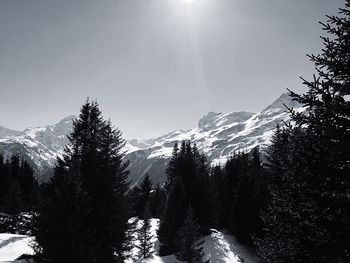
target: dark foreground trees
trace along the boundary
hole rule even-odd
[[[167,184],[166,182],[167,195],[164,213],[162,217],[158,233],[160,242],[160,255],[167,255],[179,251],[178,242],[176,237],[179,230],[182,226],[189,206],[190,204],[199,222],[200,228],[202,234],[208,233],[209,227],[211,226],[212,218],[209,190],[209,169],[204,155],[199,152],[196,147],[189,142],[183,142],[180,148],[175,144],[172,158],[169,163],[167,170]]]
[[[154,252],[153,249],[153,245],[151,242],[151,238],[152,240],[153,236],[150,231],[151,231],[151,225],[150,210],[149,203],[148,203],[146,204],[145,205],[145,210],[143,214],[143,220],[142,224],[140,228],[136,230],[137,238],[139,243],[135,246],[139,249],[138,255],[137,255],[139,259],[146,259],[151,257]]]
[[[291,92],[292,96],[307,108],[307,113],[292,112],[292,118],[296,125],[277,132],[269,153],[269,168],[271,176],[271,198],[268,211],[264,216],[264,221],[266,232],[266,237],[258,242],[258,251],[262,262],[350,262],[350,123],[350,1],[346,0],[346,8],[340,10],[339,16],[329,16],[326,24],[322,24],[329,36],[323,37],[324,47],[322,54],[310,56],[311,61],[315,64],[317,73],[313,81],[303,81],[308,89],[307,93],[300,95]]]
[[[229,159],[224,167],[214,167],[210,174],[208,165],[204,155],[198,151],[197,147],[189,142],[182,142],[180,149],[175,143],[172,157],[168,165],[166,186],[167,194],[164,212],[161,218],[158,234],[160,245],[160,255],[194,253],[196,249],[188,247],[188,242],[192,242],[199,250],[200,244],[196,243],[200,237],[210,233],[209,228],[228,229],[241,241],[252,246],[253,237],[261,236],[262,228],[261,212],[266,206],[266,195],[265,174],[260,159],[260,154],[257,148],[251,154],[239,153]],[[186,229],[196,221],[196,235]],[[192,218],[186,220],[186,215]],[[189,206],[191,211],[189,216]]]
[[[38,243],[37,251],[43,259],[52,262],[122,262],[124,257],[125,234],[127,227],[128,214],[125,194],[127,190],[126,178],[127,174],[127,163],[122,160],[124,156],[122,150],[124,143],[121,137],[121,132],[117,129],[113,128],[110,122],[103,119],[97,103],[87,101],[82,107],[79,117],[74,121],[73,130],[69,137],[70,145],[66,147],[63,157],[58,159],[54,176],[49,182],[43,186],[43,197],[36,220],[35,237]]]
[[[29,232],[31,228],[30,219],[30,214],[32,214],[36,206],[38,191],[38,184],[34,175],[34,171],[27,161],[21,159],[18,155],[14,155],[6,159],[0,154],[0,232],[19,233],[25,234]]]
[[[200,263],[204,262],[204,255],[202,245],[204,242],[204,240],[200,240],[201,237],[200,232],[200,227],[197,221],[195,220],[193,211],[191,207],[189,207],[183,225],[178,232],[177,236],[178,246],[179,248],[176,254],[176,258],[184,262],[191,263]],[[210,261],[205,261],[208,262]]]

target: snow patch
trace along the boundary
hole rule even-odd
[[[205,237],[204,236],[203,251],[206,259],[213,263],[239,263],[240,258],[244,259],[244,263],[256,263],[257,261],[254,253],[245,247],[239,244],[233,236],[211,228],[211,234]],[[30,237],[22,235],[6,234],[0,234],[0,262],[9,262],[18,263],[21,261],[13,261],[23,254],[35,254],[31,246],[34,240]],[[138,251],[136,246],[138,242],[136,238],[134,242],[134,247],[131,251],[131,258],[125,260],[125,263],[181,263],[175,257],[174,255],[170,255],[162,257],[158,256],[159,244],[157,233],[159,226],[160,220],[153,218],[150,223],[151,225],[150,232],[152,236],[151,242],[153,243],[153,248],[154,252],[152,257],[145,260],[141,260],[136,258]],[[136,218],[131,218],[129,222],[135,222],[137,219],[136,227],[141,228],[143,221]]]
[[[31,246],[30,247],[31,242],[32,244],[33,238],[23,235],[19,235],[2,233],[1,235],[0,233],[0,262],[3,262],[12,261],[16,259],[23,254],[34,254],[34,252]]]

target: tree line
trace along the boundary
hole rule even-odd
[[[34,171],[30,165],[26,160],[23,160],[17,155],[10,156],[7,158],[0,154],[0,231],[2,232],[23,233],[24,234],[29,232],[31,228],[30,223],[30,218],[34,209],[35,209],[38,197],[38,184],[34,175]]]

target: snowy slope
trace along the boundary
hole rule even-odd
[[[64,148],[69,142],[67,136],[70,132],[72,128],[73,120],[76,116],[72,115],[65,118],[53,125],[49,125],[45,127],[38,127],[28,128],[23,131],[16,131],[0,126],[0,152],[6,156],[16,153],[30,162],[40,174],[53,167],[54,167],[57,157],[63,153]],[[139,148],[127,143],[124,148],[128,152],[139,150]]]
[[[0,262],[6,262],[15,260],[17,258],[23,254],[34,254],[33,250],[30,245],[33,239],[30,237],[22,235],[0,233]]]
[[[63,119],[56,124],[43,127],[28,128],[23,131],[14,131],[4,128],[0,129],[0,151],[6,155],[13,153],[18,153],[24,157],[31,160],[39,170],[53,166],[57,156],[61,154],[65,145],[68,143],[67,135],[72,127],[72,120],[75,116],[70,116]]]
[[[286,94],[283,94],[270,105],[258,113],[239,112],[223,113],[217,113],[211,112],[199,120],[197,127],[189,130],[181,130],[175,131],[160,137],[153,140],[148,148],[131,152],[127,156],[130,162],[130,178],[134,186],[141,181],[144,175],[148,172],[155,183],[164,183],[166,164],[172,153],[172,149],[174,144],[183,140],[190,140],[196,143],[198,148],[207,155],[211,164],[222,164],[234,153],[238,151],[249,151],[258,146],[264,148],[269,143],[277,124],[281,124],[283,120],[288,122],[289,116],[284,105],[290,108],[294,108],[298,110],[303,110],[298,103],[294,101]]]
[[[136,185],[148,171],[154,183],[164,183],[166,165],[171,155],[174,143],[184,140],[190,140],[196,143],[199,149],[205,153],[212,164],[223,164],[229,156],[238,151],[249,151],[258,145],[262,147],[268,144],[272,134],[277,124],[288,120],[289,116],[284,105],[302,110],[303,109],[286,94],[282,95],[270,105],[258,113],[241,112],[221,113],[210,112],[199,120],[198,124],[195,128],[188,130],[177,130],[154,139],[142,140],[128,140],[123,151],[127,153],[126,158],[130,162],[129,169],[131,186]],[[29,128],[24,131],[14,131],[0,126],[0,152],[8,154],[17,152],[31,161],[40,172],[54,166],[57,155],[61,154],[64,147],[68,142],[67,135],[71,129],[73,116],[69,116],[56,124],[37,128]]]
[[[205,255],[204,259],[214,263],[240,263],[239,258],[243,258],[245,263],[253,263],[257,262],[253,252],[238,243],[235,238],[231,235],[225,234],[212,228],[210,235],[204,237],[203,250]],[[154,253],[153,257],[146,260],[138,260],[136,257],[138,250],[136,247],[132,251],[133,258],[128,259],[125,263],[173,263],[175,262],[180,263],[180,261],[176,260],[175,256],[171,255],[163,257],[158,256],[159,244],[157,236],[157,231],[159,227],[159,219],[151,219],[151,233],[152,237],[151,241],[153,244],[153,249]],[[142,223],[142,220],[139,220],[138,227],[141,227]],[[135,240],[135,245],[137,242]]]
[[[212,229],[210,235],[204,237],[203,250],[206,260],[209,260],[214,263],[239,263],[239,257],[243,258],[245,263],[257,263],[256,259],[253,253],[243,246],[238,243],[233,236],[224,233],[216,230]],[[14,260],[23,254],[33,254],[30,244],[33,241],[31,237],[8,234],[0,234],[0,262],[15,262],[19,263],[19,261],[12,261]],[[140,260],[136,257],[138,250],[135,246],[131,251],[132,257],[126,260],[125,263],[181,263],[172,255],[162,257],[158,256],[159,242],[157,236],[157,232],[159,225],[159,219],[151,219],[151,235],[154,237],[150,240],[153,244],[153,249],[154,253],[152,257],[146,260]],[[138,223],[138,227],[141,227],[142,221],[141,219]],[[134,241],[136,246],[138,241]]]

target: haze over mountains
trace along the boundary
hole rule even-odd
[[[174,144],[183,140],[190,140],[196,144],[198,148],[206,154],[211,164],[222,164],[234,153],[240,151],[249,151],[257,146],[263,147],[268,144],[277,124],[290,119],[285,107],[303,110],[299,104],[291,99],[287,94],[282,94],[279,98],[259,113],[241,112],[220,113],[210,112],[201,118],[195,128],[188,130],[177,130],[156,138],[145,140],[128,140],[125,146],[126,156],[130,163],[129,167],[131,186],[137,184],[148,172],[154,184],[164,182],[167,162],[171,156]],[[72,128],[72,120],[76,116],[72,115],[65,118],[56,124],[44,127],[28,128],[23,131],[16,131],[0,126],[0,151],[6,155],[17,153],[30,161],[40,173],[54,166],[57,156],[62,154],[64,147],[68,142],[67,136]],[[48,178],[39,178],[43,180]]]

